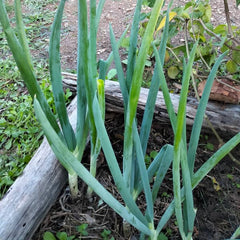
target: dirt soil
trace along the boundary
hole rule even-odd
[[[121,35],[131,21],[134,11],[136,5],[136,1],[130,0],[106,0],[106,1],[101,18],[99,28],[97,42],[98,42],[97,49],[98,47],[97,54],[98,58],[106,59],[111,51],[111,47],[109,33],[109,24],[111,24],[115,35],[116,39],[119,39]],[[76,69],[77,53],[77,0],[70,0],[66,2],[65,13],[64,26],[66,30],[61,43],[61,47],[63,70],[72,70]],[[219,24],[225,24],[226,22],[225,18],[223,0],[209,0],[212,8],[212,22],[215,26]],[[236,7],[235,0],[228,0],[229,10],[231,18],[232,24],[236,26],[240,26],[240,10]],[[179,0],[174,2],[173,7],[184,5],[188,0]],[[166,3],[171,2],[167,0]]]
[[[194,192],[197,214],[193,239],[198,240],[214,240],[230,238],[231,235],[240,224],[240,168],[227,156],[220,164],[216,166],[200,184]],[[78,239],[104,239],[99,235],[104,229],[112,231],[108,239],[112,236],[116,239],[138,239],[138,232],[132,230],[129,236],[124,236],[122,229],[122,221],[105,203],[101,203],[100,199],[95,194],[91,199],[87,199],[85,195],[87,186],[80,181],[79,184],[80,190],[79,199],[73,201],[70,197],[68,187],[65,188],[55,205],[54,205],[34,236],[31,240],[41,240],[45,231],[50,231],[54,233],[61,231],[67,232],[69,236],[77,234],[76,227],[84,223],[88,223],[88,236],[82,236]],[[129,0],[114,1],[110,0],[106,0],[106,2],[102,16],[98,36],[98,50],[97,54],[98,58],[106,59],[111,51],[109,36],[109,23],[111,23],[116,37],[118,39],[132,18],[134,9],[136,5],[135,1]],[[68,0],[66,4],[65,16],[63,25],[66,30],[63,34],[61,49],[63,67],[63,71],[76,70],[77,42],[77,1]],[[123,116],[110,113],[108,113],[106,121],[108,132],[112,141],[113,146],[121,162],[123,133]],[[169,126],[160,126],[154,121],[148,153],[154,150],[159,150],[165,143],[172,143],[172,133]],[[161,188],[155,209],[155,216],[160,218],[164,211],[172,199],[171,172],[170,170]],[[219,147],[215,138],[210,135],[203,135],[198,153],[196,165],[200,166],[213,154],[207,147],[209,143],[213,144],[215,150]],[[120,200],[112,180],[108,172],[108,168],[102,154],[101,156],[97,176],[100,182]],[[221,24],[225,23],[225,18],[222,0],[209,1],[212,6],[213,14],[212,21],[216,24]],[[240,11],[235,6],[235,0],[228,0],[229,4],[231,19],[234,25],[240,26]],[[165,233],[169,239],[180,239],[174,218],[165,227]],[[140,196],[138,203],[140,207],[144,210],[146,206]],[[239,148],[233,152],[236,159],[240,159]],[[84,161],[88,164],[88,156],[89,150],[86,150]],[[179,0],[176,4],[181,5],[188,1]]]
[[[225,157],[208,175],[199,185],[194,192],[194,200],[197,211],[193,239],[196,240],[215,240],[226,239],[230,237],[240,223],[240,188],[239,165],[235,164],[229,157]],[[79,185],[80,192],[77,201],[70,198],[68,185],[63,191],[57,202],[51,209],[49,213],[34,236],[32,240],[41,240],[45,231],[50,231],[54,233],[61,231],[66,232],[70,235],[80,236],[76,231],[76,227],[84,223],[88,223],[88,236],[80,238],[82,239],[104,239],[99,235],[105,230],[111,230],[110,236],[120,240],[129,239],[139,239],[139,233],[132,229],[129,236],[124,236],[122,228],[122,219],[110,208],[95,195],[90,199],[86,198],[86,194],[87,186],[80,180]],[[121,166],[124,127],[123,122],[123,115],[110,112],[106,114],[106,122],[108,133],[112,142],[113,147]],[[170,126],[166,125],[159,126],[158,122],[154,120],[148,148],[148,155],[152,151],[158,151],[164,144],[173,144],[173,134]],[[160,189],[159,196],[156,201],[154,212],[156,221],[161,217],[173,198],[171,169],[170,168]],[[215,138],[209,135],[204,135],[200,141],[196,162],[196,170],[218,149],[218,144]],[[110,174],[105,159],[101,153],[98,164],[97,178],[117,199],[121,200]],[[173,217],[165,227],[164,231],[168,238],[174,240],[181,239],[175,224],[176,219]],[[144,211],[146,207],[144,197],[140,196],[137,202],[141,210]],[[89,149],[87,149],[84,156],[85,165],[88,166],[89,162]],[[240,146],[232,153],[236,158],[240,160]],[[212,152],[206,147],[209,143],[213,144],[214,148]],[[139,116],[139,122],[141,122],[141,116]]]

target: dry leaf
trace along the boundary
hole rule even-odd
[[[213,185],[215,190],[218,191],[221,189],[220,185],[215,178],[216,177],[212,177],[212,179]]]
[[[215,80],[214,82],[211,90],[209,99],[212,100],[214,100],[226,103],[239,104],[240,102],[240,87],[239,85],[235,85],[234,82],[226,79],[222,79],[221,82]],[[203,81],[199,83],[198,88],[198,93],[201,97],[206,83],[206,81]]]

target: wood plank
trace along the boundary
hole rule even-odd
[[[219,131],[228,135],[233,135],[240,132],[240,109],[239,105],[231,104],[224,104],[219,102],[213,101],[209,101],[207,107],[206,114],[217,131]],[[122,96],[118,82],[105,80],[105,84],[106,104],[107,111],[119,112],[123,112],[123,100]],[[155,118],[161,123],[170,123],[165,104],[162,92],[159,90],[157,98],[155,109]],[[198,101],[194,98],[189,97],[187,101],[186,115],[187,117],[186,121],[187,125],[191,128],[193,124],[197,109],[198,105]],[[77,89],[76,88],[76,74],[63,73],[65,87],[69,87],[73,90]],[[143,113],[146,103],[149,89],[142,88],[141,90],[139,102],[138,107],[138,112]],[[178,109],[179,101],[179,95],[174,94],[170,94],[176,114]],[[205,120],[203,123],[203,131],[210,131],[208,124]]]

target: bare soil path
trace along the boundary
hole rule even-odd
[[[111,51],[111,47],[109,33],[109,24],[111,24],[117,40],[121,35],[131,21],[134,11],[136,5],[136,1],[132,0],[106,0],[100,22],[98,34],[98,46],[97,44],[98,49],[97,54],[98,58],[106,59]],[[63,35],[61,45],[62,62],[64,70],[76,70],[77,52],[77,0],[70,0],[66,2],[65,13],[65,17],[63,25],[65,29],[65,33]],[[226,24],[224,9],[223,0],[210,0],[210,4],[212,8],[212,21],[215,26],[219,24]],[[240,10],[236,6],[236,0],[229,0],[229,8],[232,24],[236,26],[240,26]],[[189,1],[185,0],[178,0],[180,1],[175,1],[173,6],[182,6]],[[169,0],[165,2],[170,2]]]

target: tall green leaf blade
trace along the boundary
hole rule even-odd
[[[82,153],[85,147],[86,137],[88,133],[89,126],[88,121],[89,121],[87,111],[87,96],[85,83],[88,81],[88,40],[86,36],[88,36],[87,6],[86,1],[78,1],[78,47],[77,70],[77,127],[76,131],[77,147],[80,153],[78,158],[81,159]]]
[[[122,175],[115,155],[110,141],[105,128],[103,121],[101,117],[101,113],[97,98],[96,96],[93,103],[94,108],[93,112],[98,134],[98,136],[101,142],[102,148],[104,153],[111,173],[113,177],[115,183],[123,199],[128,207],[133,213],[135,215],[145,224],[147,225],[148,223],[145,217],[144,217],[134,201],[131,195],[128,187],[127,187]]]
[[[125,129],[124,135],[125,135],[124,141],[123,164],[124,167],[123,172],[124,179],[129,187],[131,184],[132,160],[133,146],[133,142],[132,129],[134,122],[139,97],[142,80],[142,76],[144,69],[145,63],[147,56],[148,50],[150,46],[152,41],[155,28],[160,12],[164,0],[157,0],[152,10],[151,16],[148,23],[142,42],[139,52],[139,54],[136,60],[136,66],[134,70],[132,82],[130,90],[127,111]]]
[[[174,199],[175,203],[174,205],[175,209],[175,213],[177,220],[178,226],[181,236],[184,240],[185,237],[185,234],[183,228],[183,218],[181,202],[181,194],[180,190],[181,188],[180,169],[180,160],[181,148],[176,149],[174,145],[174,158],[172,170],[173,174],[173,185]]]
[[[180,162],[185,161],[188,159],[183,159],[184,151],[186,151],[186,146],[185,139],[183,131],[185,128],[186,109],[188,90],[190,77],[193,63],[197,46],[197,43],[195,43],[190,54],[187,65],[184,69],[182,87],[178,108],[176,133],[174,139],[174,150],[173,173],[173,186],[175,202],[175,212],[178,223],[179,228],[182,238],[186,237],[187,234],[184,232],[183,225],[183,219],[181,201],[181,193],[180,191],[181,187],[180,182],[181,184],[180,173]],[[183,169],[182,173],[185,175],[183,176],[185,187],[187,191],[187,196],[186,201],[191,206],[187,209],[188,211],[187,215],[191,220],[194,214],[192,192],[191,185],[191,181],[186,181],[187,179],[191,180],[189,170]],[[186,162],[183,165],[186,167],[188,163]],[[191,222],[187,218],[186,221]]]
[[[118,50],[118,48],[114,35],[111,25],[110,26],[110,36],[113,54],[116,67],[117,71],[118,79],[123,97],[124,107],[125,111],[127,110],[128,98],[128,91],[127,87],[123,70],[120,57]],[[128,187],[132,187],[130,185],[130,173],[131,169],[130,167],[129,171],[125,171],[125,169],[128,169],[129,165],[127,167],[125,161],[123,161],[123,176],[126,182],[127,184],[128,182]],[[129,138],[128,141],[127,145],[129,150],[128,153],[130,156],[132,153],[132,146],[133,148],[132,138]]]
[[[94,177],[96,176],[97,164],[97,160],[99,153],[101,149],[101,143],[99,137],[97,136],[95,147],[91,149],[90,170],[90,172]],[[104,80],[100,79],[98,79],[97,84],[97,93],[99,104],[100,111],[101,113],[101,117],[104,122],[105,118],[105,97],[104,84]],[[89,188],[88,191],[88,195],[90,196],[92,192],[92,189]]]
[[[184,124],[186,116],[186,107],[188,92],[190,76],[192,71],[192,67],[196,50],[197,46],[198,43],[195,43],[190,54],[188,62],[186,68],[184,69],[182,86],[179,103],[177,118],[177,126],[174,145],[178,148],[182,139],[183,130],[184,128]]]
[[[100,0],[98,3],[97,9],[96,12],[96,28],[98,29],[99,24],[102,11],[106,0]]]
[[[204,115],[207,105],[209,97],[213,82],[217,72],[217,70],[223,59],[226,55],[229,52],[226,52],[220,56],[215,63],[209,75],[200,101],[199,104],[195,118],[192,130],[189,144],[188,157],[188,162],[191,175],[193,174],[195,157],[200,135],[202,124],[204,119]]]
[[[62,18],[65,2],[65,0],[61,0],[54,21],[51,35],[50,39],[49,54],[49,63],[51,80],[55,104],[59,119],[62,129],[64,137],[69,148],[72,152],[76,146],[76,142],[75,135],[69,120],[67,112],[64,94],[62,82],[61,68],[60,57],[60,35]]]
[[[130,90],[132,78],[135,66],[135,62],[137,50],[138,34],[139,29],[140,13],[141,15],[142,0],[138,0],[135,9],[131,31],[130,38],[130,44],[128,52],[128,61],[127,66],[126,81],[126,85],[129,93]]]
[[[96,53],[97,55],[96,46],[97,32],[96,13],[96,0],[90,0],[90,13],[89,40],[89,74],[91,78],[89,80],[93,91],[92,95],[92,99],[93,101],[95,91],[97,90],[97,79],[98,75],[97,70],[97,60]],[[85,38],[87,36],[86,34]]]
[[[4,33],[5,33],[8,44],[11,50],[19,70],[28,90],[28,91],[33,99],[36,94],[36,96],[42,107],[46,115],[52,126],[61,138],[63,138],[60,129],[54,116],[40,87],[37,81],[34,73],[31,66],[28,63],[27,57],[15,34],[15,33],[11,27],[10,24],[6,10],[4,5],[3,0],[0,0],[0,22],[3,28]]]
[[[160,81],[160,85],[163,93],[164,99],[167,109],[170,120],[173,130],[174,134],[176,132],[176,128],[177,118],[174,109],[171,99],[169,91],[165,77],[162,66],[160,58],[157,50],[155,45],[153,45],[155,56],[156,62],[156,66],[157,68]]]
[[[116,40],[114,36],[113,30],[110,24],[110,36],[112,48],[114,58],[115,66],[116,66],[118,79],[120,86],[123,97],[124,103],[124,108],[127,109],[128,97],[128,91],[127,86],[125,80],[124,72],[122,66],[120,56],[118,50],[118,48]]]
[[[199,183],[212,169],[214,167],[235,147],[240,143],[240,133],[238,133],[226,143],[203,164],[193,176],[192,183],[193,190]]]
[[[70,152],[55,132],[49,123],[36,98],[34,102],[34,107],[36,115],[41,125],[51,147],[57,157],[63,166],[70,172],[74,170],[84,182],[92,188],[100,197],[104,201],[117,213],[124,219],[141,231],[148,235],[152,234],[149,228],[140,220],[136,216],[129,212],[127,208],[122,206],[88,171],[75,157],[72,152]]]
[[[163,71],[163,69],[159,70],[158,69],[158,68],[163,66],[164,64],[164,58],[166,50],[166,46],[168,38],[169,22],[169,10],[168,8],[166,19],[167,19],[161,40],[159,51],[160,52],[156,55],[159,55],[161,63],[161,65],[159,64],[156,65],[154,71],[152,79],[145,108],[141,127],[140,136],[141,141],[144,155],[146,154],[147,145],[149,137],[155,106],[158,90],[159,90],[160,82],[158,71]]]
[[[88,19],[87,12],[88,14],[87,4],[86,0],[80,0],[79,3],[79,37],[80,51],[79,59],[81,55],[80,61],[82,66],[83,76],[79,76],[79,78],[83,77],[85,84],[88,112],[89,124],[91,139],[91,152],[93,153],[96,145],[97,139],[97,134],[93,114],[93,107],[92,105],[95,94],[97,90],[97,73],[96,50],[96,35],[97,31],[96,26],[96,0],[90,0],[90,15],[89,34],[88,31]]]
[[[129,29],[130,25],[128,25],[122,34],[120,38],[117,43],[117,49],[118,47],[118,50],[121,45]],[[113,50],[109,55],[106,61],[107,65],[107,71],[110,66],[114,58],[113,55]]]
[[[135,149],[136,149],[136,154],[138,166],[138,168],[140,172],[141,181],[143,185],[143,189],[144,189],[147,206],[147,211],[146,209],[147,214],[147,218],[148,217],[150,221],[153,221],[153,205],[152,194],[149,182],[148,175],[148,174],[145,163],[140,140],[137,129],[136,125],[134,125],[133,129],[133,133],[134,137],[133,137]]]
[[[100,59],[99,62],[99,79],[101,79],[105,81],[105,79],[107,75],[108,66],[108,62],[105,60]]]
[[[153,36],[158,18],[163,4],[163,0],[157,0],[152,10],[152,12],[146,29],[145,32],[139,52],[139,53],[136,60],[136,66],[134,70],[132,82],[130,91],[129,96],[128,108],[127,119],[127,125],[131,128],[133,121],[135,117],[140,91],[141,86],[142,82],[142,77],[149,48],[153,39]]]
[[[191,177],[187,160],[187,150],[183,145],[181,148],[181,162],[182,174],[183,184],[185,195],[185,200],[183,206],[184,229],[184,231],[186,236],[191,235],[192,235],[194,226],[195,217],[196,215],[194,207],[193,198],[192,188],[191,181]]]
[[[160,188],[160,186],[173,160],[173,150],[172,146],[167,146],[167,148],[160,160],[162,160],[161,161],[160,165],[156,174],[155,180],[152,189],[152,195],[153,201],[155,201],[157,197],[158,192]]]
[[[160,165],[161,165],[163,160],[166,155],[166,152],[168,152],[170,157],[173,150],[173,146],[168,144],[164,146],[163,146],[159,152],[150,165],[147,171],[148,171],[148,180],[150,183],[152,179],[157,172],[160,171]],[[142,190],[143,187],[142,183],[139,177],[138,183],[135,188],[133,193],[134,199],[137,199],[138,196]],[[171,159],[170,163],[172,161]]]
[[[21,7],[21,3],[20,0],[15,0],[15,12],[17,28],[18,36],[20,44],[22,47],[24,52],[29,66],[33,69],[33,65],[31,56],[26,35],[25,28],[23,23]]]
[[[240,237],[240,225],[235,231],[231,237],[230,239],[237,239],[235,238]]]

